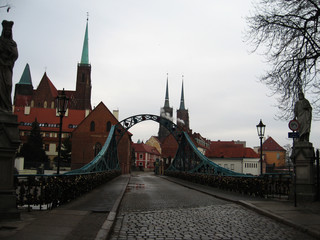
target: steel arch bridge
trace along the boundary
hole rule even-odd
[[[126,118],[117,124],[112,126],[106,141],[100,152],[98,154],[91,162],[78,169],[65,173],[65,175],[115,170],[120,170],[117,148],[119,142],[124,134],[133,126],[144,121],[148,121],[149,120],[157,122],[165,127],[175,138],[179,145],[177,152],[172,162],[167,171],[172,171],[196,173],[202,173],[227,176],[246,176],[243,174],[237,173],[222,167],[216,164],[210,160],[199,151],[191,139],[187,132],[184,131],[171,121],[165,117],[149,114],[141,114]]]

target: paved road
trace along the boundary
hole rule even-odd
[[[120,209],[113,232],[111,236],[111,240],[122,239],[231,239],[244,239],[248,240],[253,239],[302,239],[307,240],[312,238],[294,229],[251,211],[236,204],[221,200],[205,194],[171,183],[166,180],[147,173],[139,173],[132,176],[125,195],[121,204]]]

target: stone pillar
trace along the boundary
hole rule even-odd
[[[295,144],[295,153],[296,175],[296,192],[297,200],[304,201],[314,201],[316,197],[315,184],[315,177],[314,162],[315,158],[314,149],[312,143],[308,142],[296,141]]]
[[[0,115],[0,220],[9,219],[16,219],[20,217],[20,214],[17,209],[16,204],[16,197],[14,185],[14,159],[16,151],[19,146],[20,142],[19,137],[19,132],[17,120],[17,116],[11,113],[7,113],[1,112]]]

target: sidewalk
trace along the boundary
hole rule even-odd
[[[21,221],[0,222],[0,239],[13,240],[35,240],[35,239],[39,240],[43,239],[47,240],[78,239],[95,239],[98,233],[103,225],[114,211],[114,207],[119,205],[119,196],[122,196],[130,178],[130,175],[122,175],[93,190],[89,193],[65,205],[50,211],[39,211],[37,210],[29,212],[25,210],[21,211]],[[104,238],[105,230],[102,235]]]
[[[215,188],[198,184],[175,178],[165,176],[161,176],[161,177],[186,187],[200,191],[218,198],[236,203],[283,223],[293,227],[310,235],[320,240],[320,201],[307,203],[297,203],[297,207],[294,207],[294,203],[290,201],[284,200],[270,199],[256,198],[245,195],[238,194],[233,192],[225,191]]]
[[[116,214],[120,203],[131,175],[123,175],[118,177],[78,199],[56,209],[49,211],[31,211],[33,212],[21,211],[21,221],[4,222],[0,222],[0,239],[13,240],[23,239],[27,240],[40,239],[52,240],[91,239],[106,239],[115,221]],[[192,188],[219,198],[239,204],[283,223],[289,225],[314,237],[320,240],[320,202],[316,202],[305,204],[298,203],[295,208],[293,202],[270,199],[255,198],[248,196],[222,190],[189,182],[183,180],[165,176],[159,176],[165,179],[187,187]]]

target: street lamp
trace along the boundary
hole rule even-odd
[[[57,174],[59,174],[60,170],[60,165],[61,147],[61,143],[62,125],[62,121],[64,116],[66,112],[69,99],[66,95],[64,89],[64,87],[61,93],[61,94],[56,97],[57,111],[58,112],[60,117],[59,133],[59,137],[58,154],[58,159]]]
[[[263,124],[261,118],[260,121],[258,125],[256,125],[257,129],[257,132],[260,139],[260,172],[261,176],[263,174],[262,153],[262,140],[264,136],[265,132],[265,127],[267,126]]]

